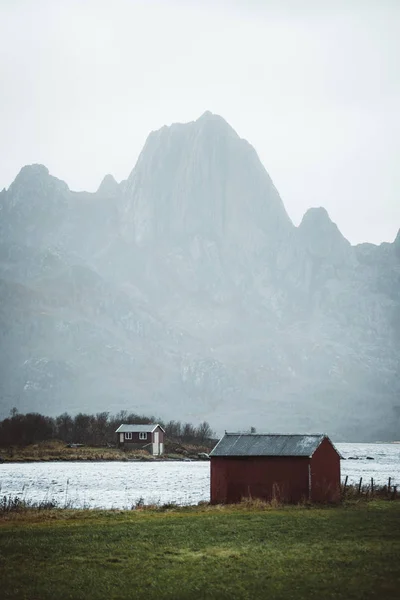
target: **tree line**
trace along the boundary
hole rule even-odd
[[[165,423],[153,416],[140,415],[123,410],[114,415],[107,412],[100,412],[95,414],[79,413],[73,417],[66,412],[54,418],[37,413],[20,414],[16,409],[12,409],[9,417],[0,422],[0,446],[5,447],[16,445],[23,446],[44,441],[55,439],[70,443],[77,443],[94,446],[102,446],[116,443],[116,429],[122,424],[137,424],[158,423],[164,428],[167,437],[174,441],[185,443],[202,444],[213,438],[214,433],[209,424],[205,421],[196,426],[190,423],[184,423],[172,420]]]

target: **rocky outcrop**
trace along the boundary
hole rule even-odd
[[[96,193],[74,192],[40,165],[25,166],[9,189],[0,193],[0,328],[1,336],[0,411],[3,416],[13,407],[53,414],[67,410],[119,410],[125,408],[183,420],[208,419],[216,429],[251,427],[278,431],[327,431],[336,439],[389,439],[398,435],[398,406],[400,362],[400,233],[393,244],[351,246],[323,208],[310,208],[297,228],[291,223],[278,193],[253,148],[220,117],[207,112],[196,121],[164,128],[150,134],[136,165],[126,181],[119,184],[107,174]]]

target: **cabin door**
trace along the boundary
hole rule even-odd
[[[159,455],[159,432],[157,431],[154,432],[153,443],[153,455]]]

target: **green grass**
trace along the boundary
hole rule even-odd
[[[145,510],[128,512],[70,511],[30,512],[5,516],[0,521],[0,594],[3,600],[14,598],[46,600],[63,599],[197,599],[274,599],[306,600],[396,598],[400,588],[400,502],[374,501],[333,508],[290,507],[262,509],[241,507],[199,507],[162,512]]]

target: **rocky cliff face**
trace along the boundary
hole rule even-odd
[[[108,174],[95,194],[73,192],[41,165],[24,167],[8,190],[0,193],[0,334],[2,359],[0,365],[0,413],[7,414],[11,407],[48,413],[129,409],[185,420],[208,419],[217,430],[251,427],[269,431],[326,431],[337,439],[388,439],[399,436],[396,406],[400,405],[400,234],[393,244],[351,246],[323,208],[309,209],[298,229],[290,222],[278,193],[253,148],[220,117],[207,112],[194,123],[172,125],[151,133],[132,173],[120,185]]]

